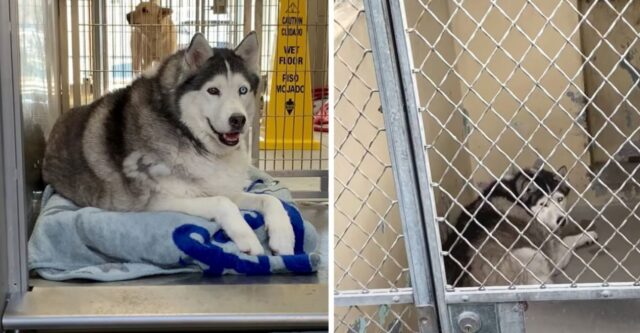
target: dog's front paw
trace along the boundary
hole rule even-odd
[[[294,254],[295,237],[292,226],[289,224],[280,224],[275,226],[270,226],[269,231],[269,246],[273,253],[277,255],[289,255]]]
[[[273,197],[268,197],[267,201],[265,203],[268,208],[267,212],[264,217],[264,223],[267,228],[267,231],[269,235],[269,246],[275,255],[286,255],[293,254],[293,248],[296,242],[296,238],[293,232],[293,227],[289,219],[289,215],[282,205],[281,201]]]
[[[260,255],[264,254],[264,249],[261,244],[256,235],[252,232],[249,233],[237,235],[232,239],[240,251],[247,254],[252,255]]]
[[[588,235],[586,240],[585,241],[585,245],[590,245],[594,243],[598,240],[598,235],[596,231],[588,231],[587,234]]]

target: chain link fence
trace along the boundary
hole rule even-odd
[[[337,294],[366,295],[390,294],[410,287],[409,272],[397,200],[377,86],[363,3],[357,0],[345,0],[335,2],[334,37],[335,81],[334,85],[335,97],[335,179],[335,233],[334,237],[335,255],[335,288]],[[390,306],[382,301],[374,302],[363,300],[364,304],[339,307],[335,309],[335,332],[408,332],[417,330],[415,316],[412,305],[398,304]]]
[[[640,116],[638,82],[640,61],[637,57],[640,4],[632,1],[474,1],[460,2],[440,0],[424,1],[406,0],[405,4],[407,25],[406,36],[411,44],[415,81],[424,117],[427,149],[442,244],[429,244],[441,254],[445,265],[449,291],[511,290],[525,287],[578,287],[638,286],[640,279],[640,229],[638,225],[638,177]]]

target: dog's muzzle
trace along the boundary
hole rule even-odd
[[[243,115],[239,113],[235,113],[230,116],[229,120],[229,124],[233,132],[234,131],[241,131],[243,128],[246,122],[246,117]]]
[[[567,222],[567,218],[565,217],[560,217],[557,221],[557,225],[560,227],[564,226]]]
[[[237,130],[233,129],[233,126],[231,131],[226,133],[221,133],[217,131],[216,130],[213,126],[208,118],[207,117],[207,122],[209,126],[213,133],[217,135],[220,142],[227,146],[231,146],[230,147],[234,146],[238,144],[240,139],[241,130]]]

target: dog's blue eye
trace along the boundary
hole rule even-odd
[[[242,95],[246,94],[248,91],[247,87],[245,86],[241,86],[239,89],[239,94]]]
[[[212,95],[220,95],[220,92],[218,88],[213,88],[215,87],[207,89],[207,92]]]
[[[557,200],[558,202],[562,202],[564,198],[562,197],[558,197]]]

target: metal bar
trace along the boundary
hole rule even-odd
[[[252,284],[248,285],[207,285],[141,286],[134,288],[123,286],[107,286],[39,287],[10,299],[3,320],[4,329],[25,330],[50,329],[55,330],[90,329],[180,329],[194,328],[222,330],[241,329],[328,329],[328,285],[306,284]]]
[[[76,107],[82,105],[81,94],[81,87],[83,83],[80,77],[80,64],[79,29],[79,23],[78,0],[71,0],[71,23],[72,55],[73,84],[73,106]]]
[[[500,332],[505,333],[525,333],[524,304],[519,302],[515,303],[500,303],[496,304],[497,316]]]
[[[270,176],[277,177],[328,177],[328,170],[275,170],[273,171],[267,171]]]
[[[252,28],[251,24],[252,6],[252,1],[250,0],[244,0],[243,3],[243,34],[246,35],[250,32]]]
[[[413,92],[412,81],[406,81],[406,76],[400,73],[407,70],[406,65],[408,55],[406,46],[401,43],[404,39],[394,35],[394,30],[403,25],[402,16],[391,19],[397,12],[399,4],[393,1],[391,6],[385,2],[366,0],[364,3],[372,49],[383,112],[396,189],[400,206],[400,210],[413,289],[415,303],[424,315],[419,318],[421,332],[439,332],[438,318],[436,314],[435,298],[425,235],[424,225],[433,224],[433,221],[425,221],[425,217],[434,217],[432,213],[427,215],[433,208],[431,192],[421,193],[418,187],[420,175],[416,169],[425,160],[417,155],[415,150],[417,137],[421,132],[415,133],[416,129],[412,124],[417,113],[415,106],[415,96],[404,94]],[[441,311],[441,321],[446,319],[446,311]],[[426,170],[421,170],[423,178]],[[397,48],[394,41],[401,45]],[[443,324],[444,332],[448,331]],[[390,11],[394,7],[394,14]]]
[[[4,130],[3,123],[3,114],[2,110],[14,108],[13,99],[14,98],[13,89],[14,85],[12,81],[10,58],[11,43],[9,38],[10,34],[9,3],[7,0],[0,3],[0,156],[3,156],[0,160],[0,213],[0,245],[1,243],[0,252],[4,254],[0,256],[0,315],[4,312],[5,302],[9,294],[9,285],[8,268],[9,254],[7,241],[8,229],[8,219],[5,213],[7,196],[5,190],[5,152],[3,136]],[[0,332],[4,330],[0,322]]]
[[[306,199],[316,199],[326,201],[328,197],[328,192],[324,191],[291,191],[291,195],[293,199],[297,200]]]
[[[345,307],[359,305],[365,306],[366,305],[395,304],[410,304],[414,301],[412,288],[401,288],[394,290],[367,290],[366,292],[362,291],[336,291],[333,296],[334,302],[334,306],[339,307]]]
[[[263,0],[254,0],[254,9],[255,7],[254,19],[255,23],[254,24],[254,28],[256,32],[256,38],[257,36],[259,42],[261,43],[262,42],[263,8]],[[260,50],[259,59],[262,59],[262,55]],[[262,48],[259,49],[262,50]]]
[[[540,286],[522,286],[515,289],[496,288],[488,287],[483,291],[459,291],[447,293],[445,299],[446,303],[476,303],[499,302],[536,301],[579,300],[608,299],[629,299],[640,298],[640,286],[634,286],[629,284],[625,285],[610,283],[606,288],[599,284],[589,284],[585,286],[581,284],[575,287],[565,284],[547,284],[543,290]]]
[[[102,91],[100,91],[100,96],[104,92],[109,90],[109,76],[111,72],[109,69],[109,53],[108,34],[107,11],[107,5],[105,0],[100,0],[100,13],[101,23],[100,29],[101,37],[100,44],[102,49],[101,58],[101,66],[103,70],[102,75]]]
[[[252,133],[252,164],[257,167],[260,167],[260,152],[259,148],[260,140],[260,129],[261,127],[260,120],[266,111],[266,103],[259,103],[262,107],[261,113],[255,115],[254,118]],[[262,8],[262,0],[254,0],[254,31],[256,32],[256,36],[260,45],[258,58],[260,63],[262,62],[262,17],[263,13]],[[262,95],[264,87],[268,87],[266,80],[261,80],[261,83],[259,87],[259,94]],[[260,68],[260,72],[262,73],[262,68]]]
[[[428,185],[431,178],[429,161],[424,150],[426,137],[420,113],[415,79],[412,73],[412,50],[406,34],[406,19],[404,2],[399,0],[389,0],[390,4],[391,17],[400,68],[400,72],[402,79],[402,91],[405,98],[408,121],[408,131],[411,140],[409,144],[413,147],[412,153],[417,175],[415,180],[419,188],[419,199],[422,203],[422,213],[426,235],[426,248],[419,247],[411,249],[422,254],[428,254],[430,258],[423,259],[430,264],[431,268],[426,268],[430,274],[430,278],[433,284],[430,296],[435,297],[438,304],[444,304],[445,287],[446,283],[444,279],[444,268],[440,254],[441,245],[438,227],[435,222],[436,210],[433,189]],[[441,323],[445,323],[449,321],[447,310],[444,306],[438,309]],[[443,326],[443,331],[446,332],[447,328]]]
[[[251,153],[250,151],[251,157],[252,165],[259,168],[259,164],[260,152],[259,148],[260,132],[260,114],[256,114],[254,117],[251,132]]]
[[[17,1],[9,1],[7,5],[4,1],[0,13],[0,29],[3,33],[0,37],[0,67],[4,69],[0,74],[0,86],[2,98],[1,113],[3,127],[1,132],[3,145],[4,186],[5,202],[4,219],[6,223],[6,253],[8,273],[8,292],[13,293],[27,290],[26,237],[26,220],[24,186],[24,174],[22,120],[20,97],[20,61],[18,33],[19,29]]]
[[[59,19],[58,26],[58,31],[59,45],[58,49],[59,55],[59,63],[60,73],[59,77],[61,109],[64,112],[70,110],[69,99],[70,94],[69,89],[69,66],[68,36],[67,5],[67,1],[58,1],[58,15]]]
[[[102,60],[103,62],[102,35],[102,29],[101,25],[103,24],[101,10],[101,0],[91,0],[91,10],[92,10],[90,22],[93,36],[93,43],[91,46],[93,50],[92,69],[93,98],[96,99],[102,95],[103,89],[102,79],[103,77],[101,71],[104,70]]]
[[[257,102],[261,107],[253,118],[252,131],[252,138],[251,149],[252,165],[259,168],[260,156],[260,151],[259,147],[260,141],[261,118],[265,111],[266,102],[264,104],[264,97],[263,93],[268,85],[265,78],[264,80],[261,73],[260,82],[258,86],[258,96],[259,100]],[[261,52],[263,46],[261,36],[261,28],[263,27],[257,25],[262,22],[262,9],[258,7],[258,0],[254,0],[257,2],[249,9],[255,11],[253,13],[255,22],[253,28],[256,33],[256,35],[259,45],[258,53],[259,68],[258,72],[262,73],[261,62],[262,59]],[[245,0],[244,6],[247,6],[247,1],[252,2],[249,0]],[[246,20],[245,22],[244,21],[246,27]]]
[[[329,189],[329,176],[327,171],[322,177],[321,175],[320,184],[320,191],[323,192],[328,193]]]

